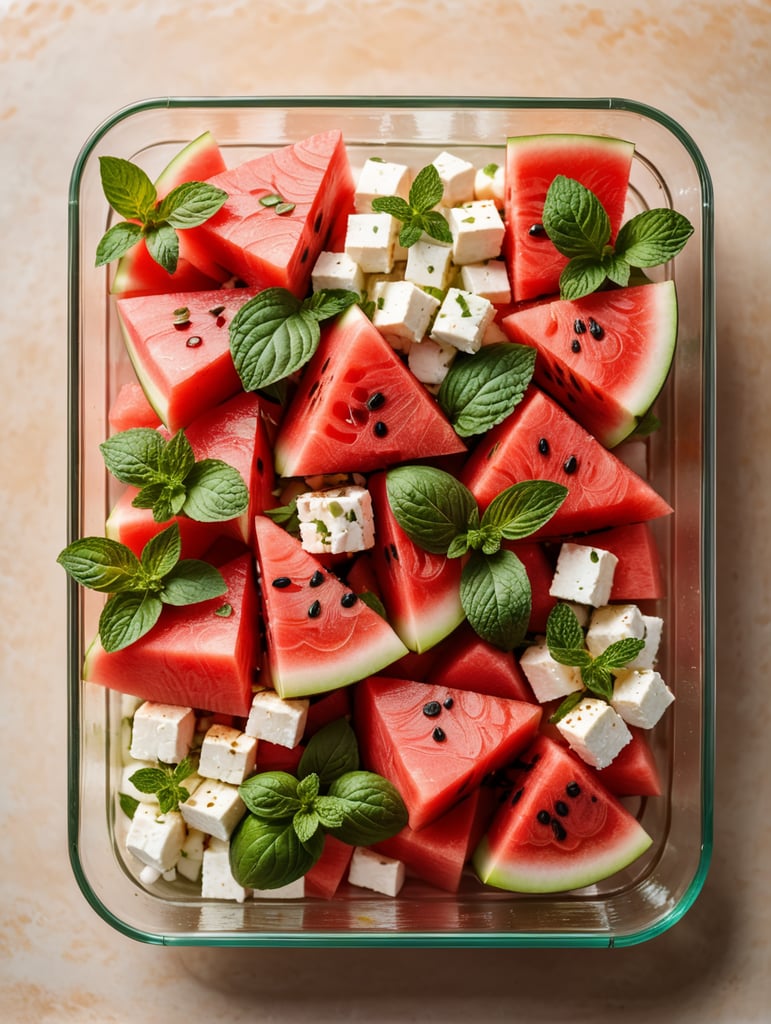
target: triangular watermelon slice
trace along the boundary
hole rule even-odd
[[[357,686],[354,700],[356,728],[365,767],[391,780],[400,792],[408,809],[410,829],[418,830],[434,821],[476,788],[487,774],[508,764],[535,738],[542,712],[539,705],[431,684],[382,676],[368,678]]]
[[[275,446],[276,472],[285,477],[349,471],[368,472],[402,462],[465,452],[465,446],[424,387],[419,383],[357,304],[324,327],[318,349],[304,370],[300,385],[281,423]]]
[[[651,520],[672,513],[672,508],[651,486],[606,449],[555,402],[532,384],[523,400],[510,416],[487,434],[468,460],[461,477],[484,510],[498,493],[519,480],[544,479],[557,482],[569,488],[567,497],[550,521],[533,536],[552,537],[624,524]]]
[[[407,649],[385,619],[356,596],[346,585],[325,569],[320,561],[302,548],[300,541],[265,516],[256,516],[255,534],[266,636],[266,659],[269,678],[279,695],[285,698],[312,695],[350,684],[382,669],[405,654]]]

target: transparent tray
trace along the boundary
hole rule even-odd
[[[261,946],[619,946],[648,940],[677,922],[697,897],[708,869],[712,832],[714,677],[714,310],[712,189],[708,171],[695,144],[671,117],[639,103],[620,99],[438,98],[154,98],[119,111],[92,133],[75,163],[70,187],[69,256],[69,537],[101,534],[114,496],[97,445],[108,435],[107,412],[118,387],[131,375],[109,292],[109,269],[94,269],[95,246],[112,221],[101,189],[98,158],[104,154],[138,161],[153,178],[185,143],[210,128],[230,165],[329,128],[341,128],[354,162],[375,154],[421,166],[447,148],[480,165],[502,160],[507,135],[549,132],[607,134],[635,142],[628,215],[650,207],[672,206],[690,219],[696,231],[683,252],[660,276],[675,276],[679,302],[679,338],[673,369],[655,408],[664,426],[648,440],[649,479],[676,511],[655,525],[664,560],[666,593],[659,610],[666,623],[661,671],[678,697],[651,737],[664,788],[662,797],[640,801],[634,809],[655,842],[647,854],[625,871],[592,888],[559,895],[525,896],[484,889],[470,875],[454,896],[410,880],[396,900],[352,889],[334,901],[261,899],[240,903],[206,900],[177,883],[143,887],[123,850],[115,794],[121,766],[121,696],[80,680],[84,652],[97,627],[101,598],[69,583],[69,849],[74,872],[85,897],[104,920],[134,938],[152,943]]]

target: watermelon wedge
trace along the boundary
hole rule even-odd
[[[269,678],[279,695],[286,698],[312,695],[350,684],[382,669],[406,653],[406,647],[384,619],[356,596],[346,585],[326,570],[314,556],[303,550],[300,541],[265,516],[256,516],[255,533],[266,637],[266,659]]]
[[[501,806],[488,830],[473,854],[472,862],[481,880],[491,886],[516,892],[542,893],[568,891],[597,883],[628,866],[651,846],[652,839],[637,821],[603,785],[591,770],[546,736],[540,736],[522,756],[523,768],[514,774],[511,795]]]

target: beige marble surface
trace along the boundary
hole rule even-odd
[[[35,2],[0,0],[0,227],[2,442],[2,530],[0,534],[3,718],[0,734],[0,1018],[8,1024],[90,1022],[365,1020],[382,1021],[605,1020],[750,1023],[769,1019],[769,756],[769,520],[771,501],[768,450],[771,224],[768,183],[771,129],[771,5],[765,0],[555,2],[421,0],[152,0]],[[90,131],[123,104],[154,95],[293,94],[619,95],[642,100],[671,114],[697,140],[715,184],[719,363],[718,526],[718,756],[715,853],[706,887],[693,909],[670,931],[643,946],[617,951],[182,951],[138,944],[104,925],[80,896],[68,864],[65,833],[65,587],[54,557],[65,543],[67,186],[72,163]]]

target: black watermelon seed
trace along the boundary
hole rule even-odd
[[[386,398],[381,392],[375,392],[366,400],[366,407],[371,411],[377,410],[385,404]]]
[[[593,338],[598,340],[604,337],[604,330],[593,318],[589,318],[589,331]]]
[[[394,561],[399,561],[399,557],[398,550],[395,544],[391,543],[390,546],[391,557],[392,557]]]
[[[592,794],[590,799],[592,803],[598,802],[597,801],[597,799],[596,795]]]
[[[439,702],[434,700],[427,703],[423,706],[423,714],[429,717],[435,717],[439,715],[441,711],[441,706]]]
[[[312,383],[308,393],[309,400],[315,393],[318,389],[320,385],[320,381],[317,379]]]
[[[538,822],[544,825],[548,825],[551,820],[551,816],[548,811],[544,810],[539,810],[536,816]]]
[[[272,582],[272,586],[280,589],[285,588],[291,585],[291,579],[285,576],[275,578]]]
[[[586,326],[585,322],[581,319],[576,319],[574,322],[573,329],[575,334],[582,334],[586,332]]]
[[[566,474],[571,474],[575,473],[578,467],[578,461],[576,455],[571,455],[563,464],[563,469]]]
[[[569,812],[569,808],[567,804],[561,800],[555,801],[555,807],[556,813],[562,817],[567,816]]]
[[[567,833],[565,829],[559,821],[555,819],[551,819],[551,828],[556,839],[563,842],[567,837]]]
[[[309,581],[309,586],[314,588],[320,586],[324,582],[325,578],[324,574],[320,570],[316,570],[313,574]]]
[[[319,211],[314,221],[313,229],[315,233],[319,233],[323,220],[323,211]]]
[[[343,607],[348,608],[352,607],[356,602],[358,600],[357,596],[354,592],[350,591],[342,595],[340,603]]]
[[[375,436],[382,438],[386,436],[388,432],[388,428],[386,424],[382,421],[378,421],[374,424],[374,428],[373,428]]]
[[[551,382],[554,380],[553,376],[548,369],[544,368],[542,371],[544,378]]]
[[[545,230],[543,224],[539,223],[534,223],[528,230],[528,234],[535,237],[545,235]]]
[[[581,351],[581,346],[579,340],[575,337],[571,342],[571,348],[574,353],[577,353]]]
[[[548,440],[544,437],[541,437],[538,442],[538,449],[539,453],[545,456],[549,454],[550,449]]]
[[[305,263],[308,258],[309,254],[309,248],[305,247],[301,255],[300,260],[300,264]]]
[[[203,340],[201,336],[190,336],[186,342],[186,346],[192,348],[197,347],[201,345]]]
[[[510,802],[512,806],[517,804],[522,796],[524,790],[521,786],[517,791],[515,791],[511,798]]]
[[[577,797],[580,793],[581,789],[578,783],[574,781],[572,781],[566,785],[566,791],[569,796],[573,798]]]
[[[383,550],[384,550],[384,556],[386,563],[389,563],[391,559],[391,555],[388,546],[385,546]]]
[[[449,710],[453,706],[454,702],[452,697],[447,697],[443,702],[444,708]]]
[[[324,362],[321,367],[320,372],[322,375],[327,369],[330,361],[330,357],[328,357]]]
[[[432,733],[432,738],[437,742],[441,742],[446,739],[446,735],[442,729],[437,726]]]
[[[264,472],[264,463],[262,458],[258,456],[256,463],[257,469],[259,474],[262,475]]]
[[[312,603],[308,609],[308,616],[311,618],[315,618],[319,616],[321,611],[321,607],[320,602],[317,600]]]

